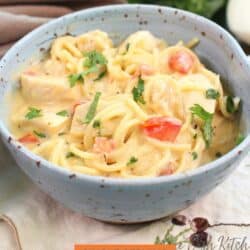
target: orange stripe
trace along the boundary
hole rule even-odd
[[[138,245],[140,244],[120,245],[113,244],[111,245],[96,245],[82,244],[78,244],[76,245],[75,246],[75,250],[176,250],[176,246],[174,245]]]

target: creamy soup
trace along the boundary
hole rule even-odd
[[[20,73],[20,87],[12,96],[13,104],[10,120],[11,130],[19,141],[35,153],[55,164],[84,174],[126,178],[163,176],[190,170],[210,161],[226,153],[234,147],[238,133],[238,126],[235,117],[240,101],[239,97],[225,96],[219,75],[207,69],[188,45],[180,42],[172,47],[147,31],[140,31],[132,34],[118,46],[114,46],[107,33],[96,30],[75,37],[66,36],[55,39],[52,45],[49,57],[41,62],[34,63]]]

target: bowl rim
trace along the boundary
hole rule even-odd
[[[223,165],[223,163],[230,162],[237,157],[243,152],[246,152],[248,147],[250,146],[250,134],[247,135],[243,142],[218,159],[188,171],[167,176],[155,177],[141,177],[129,179],[110,177],[88,175],[79,172],[75,172],[71,170],[52,163],[46,160],[40,156],[35,154],[17,141],[0,118],[0,136],[7,142],[11,144],[10,146],[15,148],[28,158],[36,163],[38,162],[49,171],[59,174],[67,178],[73,175],[78,178],[73,178],[75,182],[87,181],[99,184],[105,182],[106,184],[123,186],[124,185],[147,186],[145,185],[157,184],[174,182],[187,179],[188,178],[196,177],[210,171]],[[89,14],[113,10],[124,11],[128,11],[138,9],[148,11],[154,11],[160,9],[169,12],[174,12],[178,11],[180,14],[184,14],[187,18],[192,20],[193,22],[202,23],[214,29],[218,30],[231,45],[236,52],[236,57],[241,58],[245,70],[250,72],[250,64],[247,59],[247,58],[239,44],[231,34],[219,25],[206,18],[190,12],[170,7],[157,5],[135,4],[117,4],[113,5],[105,5],[107,6],[89,8],[84,10],[77,11],[54,19],[38,27],[26,35],[12,46],[2,58],[0,62],[0,71],[4,70],[4,63],[14,57],[18,49],[24,42],[28,41],[42,31],[54,24],[56,25],[66,17],[72,17],[80,15],[87,15]]]

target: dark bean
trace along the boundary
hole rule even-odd
[[[198,233],[193,233],[190,237],[190,243],[195,247],[201,248],[207,246],[211,239],[211,236],[207,234],[209,233],[203,232],[196,232]]]
[[[199,217],[194,218],[191,222],[191,227],[194,232],[200,232],[204,231],[209,227],[209,223],[207,219],[205,218]]]
[[[171,223],[172,221],[172,224],[180,226],[182,226],[186,225],[187,219],[184,215],[177,215],[173,217]]]

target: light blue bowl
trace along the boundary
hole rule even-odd
[[[217,25],[206,19],[190,13],[170,8],[156,6],[136,5],[117,5],[90,9],[78,12],[59,18],[40,27],[21,39],[15,46],[11,48],[1,61],[0,66],[0,103],[1,107],[0,114],[0,131],[2,138],[14,157],[17,163],[23,170],[41,189],[66,206],[87,216],[105,221],[121,223],[133,223],[154,220],[174,213],[186,207],[210,191],[223,181],[237,166],[249,147],[250,141],[249,131],[250,127],[250,100],[249,96],[250,90],[250,68],[245,55],[239,45],[230,34]],[[242,127],[247,137],[244,142],[222,157],[217,160],[192,171],[165,177],[127,180],[99,177],[94,177],[72,172],[54,165],[32,153],[17,142],[12,136],[8,129],[7,122],[9,111],[9,107],[4,98],[17,84],[16,76],[18,71],[22,69],[29,63],[31,58],[41,58],[49,48],[53,39],[66,33],[80,34],[92,29],[100,29],[106,31],[113,37],[115,42],[119,42],[125,38],[131,33],[143,29],[147,30],[171,43],[176,43],[179,39],[188,40],[197,36],[201,41],[196,50],[201,59],[224,78],[227,87],[243,100],[242,117]]]

